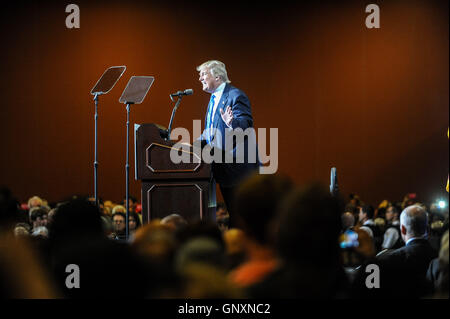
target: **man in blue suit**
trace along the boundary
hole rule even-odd
[[[235,189],[242,179],[253,172],[259,167],[259,163],[256,144],[256,137],[253,130],[253,121],[249,99],[244,92],[230,84],[224,62],[212,60],[204,63],[196,68],[199,73],[199,80],[202,84],[202,89],[211,95],[205,118],[205,129],[201,137],[203,145],[207,145],[212,148],[213,152],[219,152],[221,160],[212,162],[212,170],[214,179],[219,184],[221,192],[230,215],[230,225],[234,227],[236,222],[233,216],[233,200]],[[233,134],[239,136],[233,139]]]

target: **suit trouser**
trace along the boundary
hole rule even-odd
[[[236,227],[236,217],[234,213],[234,198],[236,187],[236,186],[227,187],[219,184],[220,190],[226,206],[230,217],[229,222],[229,228]]]

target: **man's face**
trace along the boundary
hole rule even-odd
[[[225,217],[229,217],[229,215],[227,211],[227,210],[220,208],[222,209],[217,210],[216,213],[216,219],[225,218]]]
[[[113,218],[113,220],[115,231],[119,232],[124,230],[126,226],[125,223],[125,219],[121,216],[119,215],[115,215]]]
[[[223,209],[220,209],[216,211],[216,221],[219,227],[222,231],[224,231],[228,229],[229,219],[229,214],[227,210]]]
[[[199,71],[199,80],[202,84],[202,88],[205,92],[212,93],[215,91],[220,84],[220,81],[218,77],[213,76],[208,68],[205,68]]]
[[[44,215],[36,217],[36,219],[33,224],[34,227],[47,226],[47,223],[48,219],[47,214],[44,214]]]
[[[48,216],[49,215],[45,214],[42,216],[41,225],[42,226],[47,226],[48,222]]]
[[[135,230],[136,228],[136,220],[133,218],[135,217],[129,216],[129,229],[131,230]]]
[[[366,215],[363,211],[363,210],[361,207],[359,210],[359,221],[361,222],[365,221]]]

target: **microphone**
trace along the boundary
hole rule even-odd
[[[193,89],[187,89],[183,91],[178,91],[175,93],[170,94],[171,97],[177,96],[192,95],[193,93]]]
[[[336,167],[332,167],[331,169],[330,182],[330,192],[332,195],[336,195],[339,189],[338,184],[337,175],[337,171]]]

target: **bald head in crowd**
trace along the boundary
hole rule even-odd
[[[406,242],[410,239],[423,237],[427,235],[428,219],[427,213],[425,209],[417,205],[413,205],[409,206],[402,211],[400,218],[401,231],[402,239]]]
[[[353,214],[349,212],[345,212],[345,213],[341,215],[341,222],[343,230],[345,230],[349,229],[353,227],[355,223],[355,219]]]
[[[175,230],[179,229],[186,226],[188,224],[186,220],[180,215],[176,214],[172,214],[165,217],[161,220],[161,224],[166,225],[168,225]]]

